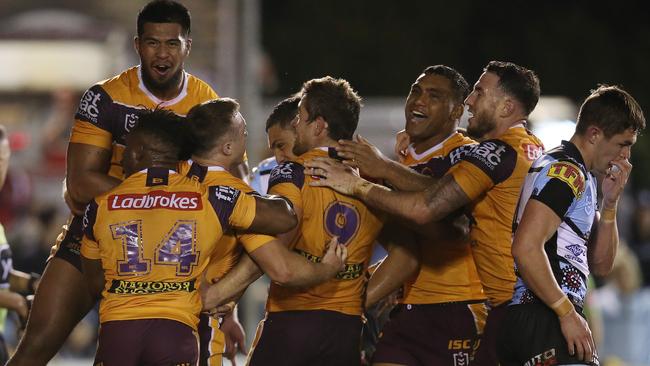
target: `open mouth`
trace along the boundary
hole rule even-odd
[[[155,65],[154,64],[153,69],[157,74],[161,75],[165,75],[171,68],[170,66],[166,65]]]
[[[418,123],[424,121],[428,118],[428,116],[418,111],[414,110],[410,113],[411,117],[411,121],[415,123]]]

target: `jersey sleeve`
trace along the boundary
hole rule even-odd
[[[245,229],[251,225],[255,216],[256,205],[255,196],[243,193],[239,190],[230,186],[220,185],[208,187],[209,193],[209,201],[217,216],[224,231],[226,231],[230,228]]]
[[[506,180],[514,171],[517,161],[517,153],[511,146],[504,142],[499,140],[487,140],[475,146],[463,156],[461,161],[451,169],[450,173],[456,182],[472,201],[490,189],[494,186]]]
[[[243,234],[237,236],[239,241],[247,252],[250,253],[268,243],[276,239],[275,237],[267,235],[257,234],[252,234],[246,233],[248,234]]]
[[[101,257],[99,247],[94,234],[94,228],[96,221],[98,205],[94,199],[87,206],[83,219],[83,238],[81,244],[81,254],[85,257],[91,259],[100,259]]]
[[[302,209],[302,203],[301,190],[305,182],[304,171],[304,167],[301,165],[294,162],[285,162],[275,167],[272,171],[269,180],[269,194],[274,194],[282,196],[288,199],[294,207]]]
[[[559,161],[548,165],[540,172],[535,181],[531,196],[530,198],[539,201],[543,203],[554,211],[558,217],[563,218],[574,200],[582,195],[585,189],[585,178],[580,168],[571,163]]]
[[[100,85],[95,85],[86,91],[82,97],[75,115],[75,121],[72,130],[70,141],[72,143],[80,143],[92,145],[107,149],[111,149],[112,139],[112,122],[114,118],[111,106],[113,103],[111,98],[105,90]]]

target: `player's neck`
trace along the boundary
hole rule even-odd
[[[589,143],[589,141],[578,134],[574,134],[569,141],[577,148],[580,153],[585,165],[585,167],[589,172],[592,167],[593,157],[594,151],[595,153],[595,148],[593,144]]]
[[[523,116],[514,116],[509,118],[499,121],[494,129],[481,138],[480,141],[492,139],[497,139],[501,136],[505,134],[508,130],[519,125],[526,126],[527,122],[527,117]]]
[[[220,158],[211,158],[201,157],[194,155],[190,159],[200,165],[207,167],[214,166],[218,166],[223,168],[227,170],[232,166],[232,163],[227,159],[219,157]]]

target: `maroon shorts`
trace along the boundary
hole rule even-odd
[[[487,313],[486,305],[482,301],[478,302],[473,301],[436,304],[401,304],[395,307],[388,322],[384,327],[372,359],[372,363],[392,363],[406,365],[467,365],[472,357],[480,335],[482,331]]]
[[[221,365],[224,351],[225,351],[225,342],[224,335],[220,330],[221,318],[215,318],[205,313],[201,313],[199,317],[200,321],[199,322],[198,330],[200,342],[200,357],[199,366],[208,366]]]
[[[494,366],[498,365],[497,348],[497,340],[499,333],[500,327],[507,313],[507,301],[506,303],[489,309],[485,329],[478,348],[476,352],[475,358],[472,364],[474,366]]]
[[[199,347],[197,333],[190,327],[177,321],[165,319],[140,319],[138,320],[110,321],[101,324],[99,335],[98,348],[94,363],[97,366],[178,366],[195,365],[198,360]]]
[[[81,241],[83,237],[83,216],[70,216],[67,223],[63,225],[61,233],[60,233],[54,246],[52,247],[50,257],[48,260],[54,257],[62,259],[68,262],[78,269],[81,273],[81,256],[80,252],[81,248]]]
[[[333,311],[315,310],[313,311],[288,311],[268,313],[266,317],[260,324],[250,356],[250,366],[327,366],[331,365],[344,366],[359,366],[361,361],[360,343],[362,324],[361,317],[341,313]]]

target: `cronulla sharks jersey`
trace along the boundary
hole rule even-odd
[[[556,232],[544,245],[554,276],[561,289],[576,306],[583,307],[587,288],[587,278],[589,274],[587,259],[587,245],[597,209],[597,190],[595,177],[586,170],[582,157],[578,149],[571,142],[563,141],[561,145],[544,155],[534,162],[525,180],[513,227],[513,234],[521,219],[527,202],[531,199],[538,200],[553,210],[563,220]],[[512,304],[526,304],[540,301],[531,290],[527,288],[515,267],[517,277]]]

